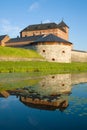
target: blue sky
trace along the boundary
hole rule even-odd
[[[47,22],[54,22],[58,23],[63,19],[68,26],[70,27],[69,36],[69,41],[73,43],[74,43],[74,49],[78,49],[87,51],[87,13],[87,0],[0,0],[0,35],[7,34],[11,37],[16,37],[22,29],[31,24],[38,24],[42,22],[44,23]]]

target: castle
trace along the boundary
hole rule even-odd
[[[75,50],[73,50],[73,42],[72,44],[69,40],[69,28],[63,20],[58,24],[56,23],[44,23],[32,25],[30,25],[22,30],[20,33],[20,37],[15,38],[11,38],[7,35],[4,35],[0,36],[0,44],[1,46],[14,47],[20,47],[28,49],[33,49],[35,50],[41,55],[48,61],[53,62],[61,62],[65,63],[76,62],[87,62],[87,52],[83,51]]]

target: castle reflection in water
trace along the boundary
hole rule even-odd
[[[46,110],[53,110],[60,109],[58,110],[62,111],[67,108],[69,104],[68,101],[68,97],[72,92],[72,88],[74,84],[77,84],[87,82],[87,74],[81,73],[83,74],[62,74],[50,75],[41,77],[41,78],[36,84],[30,85],[29,84],[20,88],[20,86],[15,89],[11,90],[11,86],[10,89],[0,91],[0,97],[4,97],[6,98],[11,95],[16,95],[21,102],[26,105],[30,107]],[[35,79],[36,80],[37,80],[36,76]],[[34,80],[34,77],[33,78]],[[32,78],[31,79],[32,81]]]

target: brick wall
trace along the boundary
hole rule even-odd
[[[53,34],[64,39],[68,40],[68,28],[66,28],[66,32],[63,31],[59,29],[55,29],[41,30],[29,31],[25,31],[21,32],[20,36],[21,34],[21,37],[29,36],[38,35],[44,34],[47,35],[49,34]]]

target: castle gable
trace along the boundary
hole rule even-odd
[[[58,27],[65,27],[69,28],[63,20],[58,24]]]
[[[63,20],[58,24],[58,28],[64,32],[67,33],[67,29],[69,29],[69,27],[65,23]],[[68,28],[66,29],[66,28]]]
[[[8,35],[1,35],[0,37],[0,41],[1,41]]]
[[[10,39],[8,35],[1,35],[0,38],[0,45],[3,46],[5,45],[5,41],[6,42]]]

